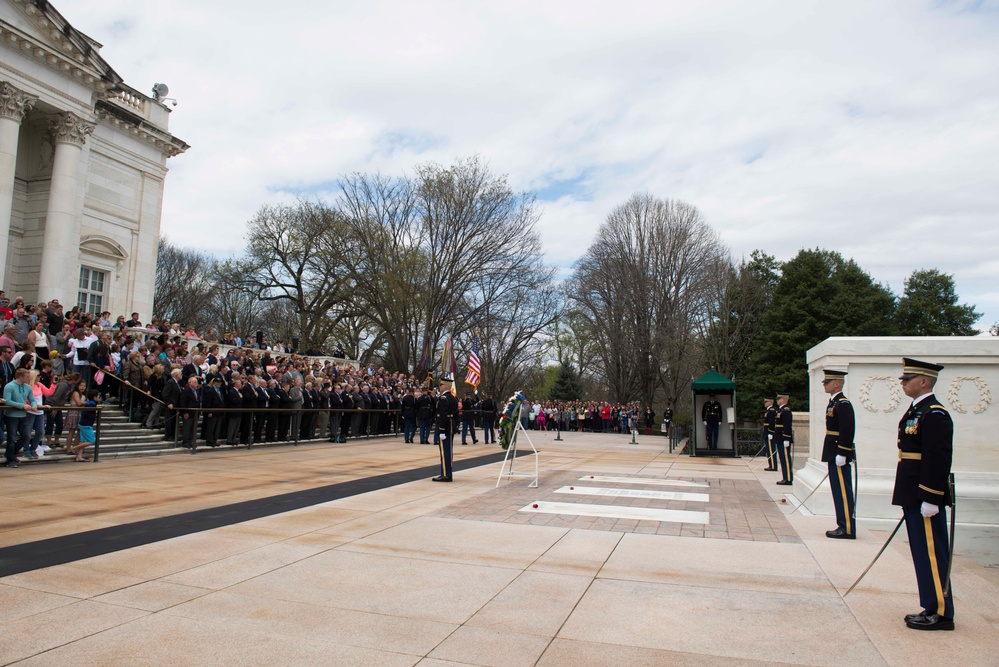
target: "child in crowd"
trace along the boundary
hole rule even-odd
[[[92,389],[87,392],[87,401],[83,404],[84,409],[80,415],[78,428],[79,432],[79,443],[72,447],[67,449],[68,452],[75,454],[75,462],[85,462],[90,460],[82,455],[88,445],[95,443],[96,437],[94,426],[96,419],[97,398],[100,393],[96,390]]]

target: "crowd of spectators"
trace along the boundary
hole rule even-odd
[[[639,402],[613,404],[608,402],[588,401],[553,401],[532,403],[528,401],[524,405],[521,417],[524,428],[531,430],[555,430],[583,432],[601,432],[630,433],[632,429],[643,427],[648,429],[656,427],[656,414],[651,406],[641,407]],[[670,422],[673,416],[670,410],[663,418]]]
[[[4,443],[7,466],[18,467],[20,453],[30,460],[58,447],[84,462],[86,446],[94,441],[96,406],[117,403],[130,419],[148,429],[164,428],[164,438],[196,451],[198,441],[210,447],[324,438],[337,443],[353,437],[403,432],[406,442],[430,443],[435,390],[412,375],[336,360],[318,360],[289,351],[281,341],[269,346],[258,337],[252,342],[230,332],[219,337],[219,343],[206,342],[191,328],[155,318],[143,325],[137,312],[111,320],[111,313],[89,314],[74,306],[68,314],[57,300],[32,306],[18,296],[13,302],[0,290],[0,385],[6,405],[0,420],[0,443]],[[656,413],[639,406],[591,402],[525,403],[524,428],[624,433],[641,420],[651,427]],[[494,397],[468,393],[460,402],[461,444],[478,443],[476,428],[481,429],[486,443],[494,442],[498,410]]]

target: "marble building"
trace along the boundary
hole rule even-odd
[[[42,0],[0,0],[0,285],[10,297],[22,294],[30,303],[58,299],[68,308],[78,304],[89,312],[107,310],[117,315],[138,311],[147,319],[151,312],[167,159],[185,151],[189,146],[169,133],[169,107],[129,87],[100,55],[101,44],[77,30],[49,3]]]

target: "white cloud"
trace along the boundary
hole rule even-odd
[[[900,292],[904,278],[915,268],[935,267],[955,275],[961,297],[985,312],[984,324],[999,320],[995,220],[999,205],[999,79],[999,14],[994,3],[857,1],[839,2],[503,2],[240,2],[59,0],[57,7],[73,25],[106,44],[102,55],[137,89],[165,80],[179,101],[170,129],[193,147],[170,163],[163,227],[176,240],[225,252],[240,249],[245,222],[262,203],[289,200],[297,191],[322,190],[339,175],[354,171],[410,172],[418,162],[480,154],[517,188],[549,193],[541,224],[550,261],[568,266],[583,251],[605,214],[638,190],[687,200],[700,208],[738,258],[758,247],[785,260],[803,246],[836,249]]]

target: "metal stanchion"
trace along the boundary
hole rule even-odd
[[[94,423],[95,435],[94,450],[93,463],[97,463],[99,461],[100,443],[101,411],[100,409],[96,409],[95,424]]]

